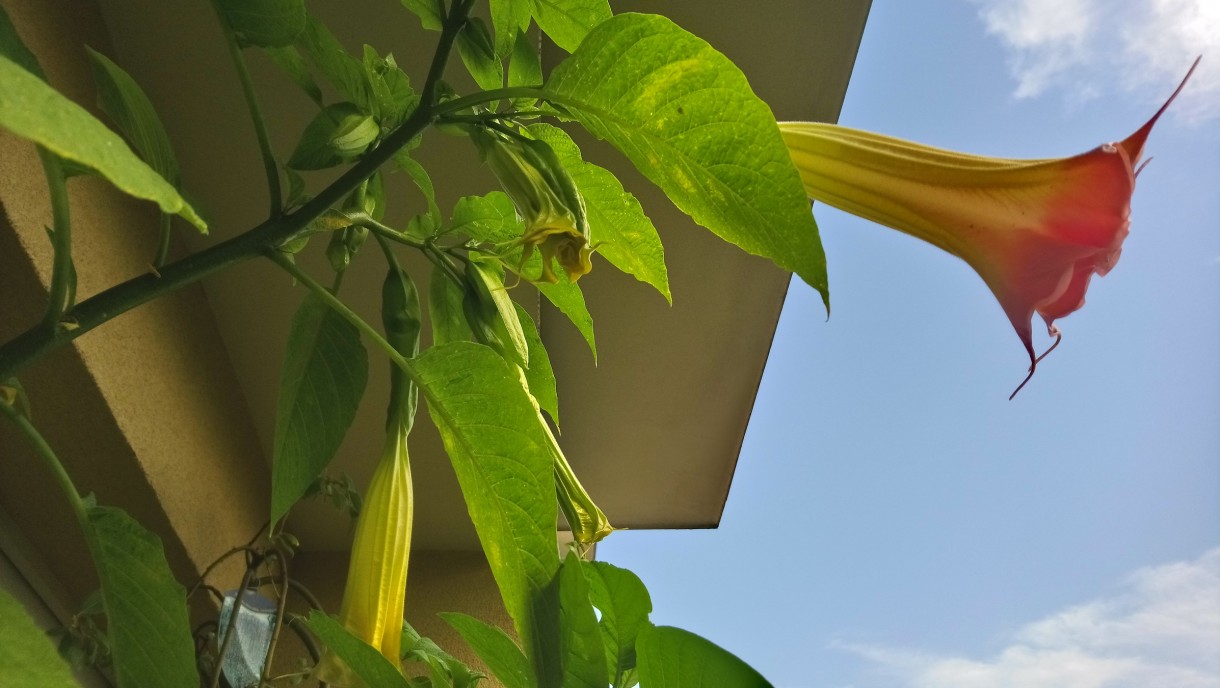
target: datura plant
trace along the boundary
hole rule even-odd
[[[31,448],[3,458],[18,471],[43,471],[62,495],[39,502],[67,505],[84,538],[99,589],[48,638],[7,594],[0,592],[0,685],[72,685],[65,659],[94,667],[120,688],[283,686],[306,682],[348,686],[466,688],[493,676],[509,688],[768,686],[766,680],[734,655],[690,632],[651,623],[648,591],[633,573],[593,559],[594,545],[615,530],[565,455],[555,374],[536,319],[554,313],[570,320],[597,354],[586,296],[595,262],[619,269],[671,298],[661,237],[638,202],[608,170],[584,158],[572,133],[579,128],[615,148],[684,213],[719,237],[796,275],[828,298],[824,255],[809,205],[811,197],[929,241],[969,263],[995,293],[1035,365],[1031,320],[1036,312],[1056,335],[1055,321],[1080,307],[1090,278],[1113,267],[1124,237],[1138,163],[1159,112],[1132,136],[1082,155],[1054,160],[1001,160],[954,153],[834,125],[777,122],[735,64],[708,44],[660,15],[613,13],[606,0],[554,3],[524,0],[402,0],[422,28],[405,42],[435,45],[430,64],[407,67],[370,45],[354,55],[301,0],[211,0],[252,128],[266,182],[267,216],[248,228],[222,227],[225,238],[174,259],[174,232],[210,229],[189,188],[200,172],[178,162],[153,99],[118,62],[93,51],[66,51],[94,79],[101,118],[61,94],[21,37],[56,35],[35,19],[55,12],[0,14],[0,127],[28,143],[47,180],[45,198],[27,199],[31,208],[47,207],[48,252],[19,257],[50,277],[40,314],[0,289],[13,338],[0,343],[0,412]],[[63,376],[26,377],[32,365],[81,336],[116,337],[115,329],[91,332],[128,311],[243,262],[255,262],[304,294],[289,329],[274,412],[255,403],[254,413],[274,414],[268,523],[194,576],[187,590],[173,576],[160,539],[118,505],[100,504],[87,481],[109,467],[73,476],[41,431],[40,387]],[[504,629],[459,613],[441,615],[483,665],[470,667],[414,630],[405,617],[426,625],[407,587],[416,498],[445,494],[427,479],[414,486],[408,449],[438,446],[413,430],[420,398],[455,476],[506,613]],[[94,177],[148,206],[157,238],[146,272],[98,289],[101,276],[88,274],[91,296],[78,300],[72,204],[79,177]],[[301,583],[299,549],[318,546],[294,534],[300,501],[318,498],[356,519],[341,600],[315,595]],[[256,51],[302,92],[312,111],[287,122],[267,121],[246,58]],[[344,440],[365,398],[388,409],[379,456],[344,449]],[[445,144],[444,160],[469,160],[472,174],[435,183],[417,148]],[[359,293],[372,263],[385,265],[379,329],[360,316],[378,295]],[[366,487],[329,471],[337,453],[359,461],[372,475]],[[370,387],[368,345],[390,366],[389,391]],[[540,32],[568,55],[545,74],[540,59]],[[272,144],[286,129],[300,134],[290,151]],[[500,189],[479,187],[481,164],[493,173]],[[243,194],[235,188],[207,199],[218,205]],[[459,201],[444,214],[437,188]]]

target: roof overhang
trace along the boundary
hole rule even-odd
[[[674,303],[602,263],[581,283],[597,326],[598,363],[564,316],[543,307],[540,324],[559,380],[562,444],[577,473],[616,526],[635,528],[712,528],[719,522],[790,275],[723,242],[690,221],[605,145],[587,142],[585,156],[615,171],[657,225],[665,243]],[[101,0],[117,60],[143,85],[162,115],[182,163],[185,186],[211,216],[214,231],[208,238],[183,234],[194,250],[260,223],[266,213],[266,194],[254,139],[234,74],[208,3],[168,3],[157,0]],[[617,11],[658,9],[735,60],[780,119],[834,121],[839,113],[869,8],[868,0],[785,0],[757,3],[689,1],[612,3]],[[242,389],[231,395],[232,403],[245,405],[269,458],[283,348],[291,316],[305,293],[269,262],[245,264],[204,283],[213,316]],[[428,549],[460,549],[478,547],[455,480],[430,424],[419,423],[412,444],[417,501],[415,546]],[[365,42],[395,56],[409,74],[422,74],[432,52],[432,38],[398,2],[317,3],[313,8],[351,49]],[[387,371],[384,357],[372,351],[369,385],[362,407],[331,469],[365,484],[381,448]],[[433,173],[444,210],[460,196],[491,190],[494,183],[466,142],[431,133],[417,156]],[[311,103],[265,59],[250,50],[250,63],[278,153],[286,157],[313,111]],[[323,505],[310,505],[295,514],[292,528],[308,549],[345,549],[351,524]],[[341,297],[374,323],[382,271],[375,250],[362,253],[343,286]],[[400,174],[393,184],[392,223],[403,223],[420,203]],[[297,258],[306,269],[326,276],[321,240]],[[426,285],[426,263],[409,263],[418,283]],[[552,66],[562,55],[550,48],[543,57]],[[515,294],[525,302],[533,299],[524,286]]]

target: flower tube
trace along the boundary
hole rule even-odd
[[[408,451],[408,440],[417,407],[418,390],[402,371],[392,364],[390,401],[388,407],[385,444],[365,495],[356,527],[339,619],[347,629],[377,650],[396,667],[400,667],[400,649],[404,615],[406,584],[413,523],[413,490]],[[418,296],[412,280],[396,264],[391,267],[383,284],[382,299],[382,317],[387,339],[405,358],[418,354],[421,324]],[[342,661],[328,651],[315,674],[318,679],[339,687],[361,685],[358,679]]]
[[[1060,337],[1055,321],[1081,308],[1091,276],[1106,274],[1116,263],[1128,232],[1130,203],[1145,141],[1155,123],[1180,91],[1198,63],[1197,59],[1177,90],[1145,124],[1127,138],[1072,157],[1036,160],[999,159],[963,154],[831,124],[800,122],[781,123],[779,127],[810,198],[919,238],[963,259],[980,275],[1000,303],[1030,357],[1030,377],[1041,357],[1034,355],[1032,321],[1035,312],[1042,317],[1051,336]]]

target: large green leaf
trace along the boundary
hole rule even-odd
[[[532,688],[536,686],[528,660],[514,641],[501,629],[464,614],[452,612],[439,614],[443,619],[456,630],[501,683],[507,688]]]
[[[583,294],[578,284],[568,281],[565,273],[557,276],[559,281],[553,284],[542,282],[535,284],[540,292],[545,297],[573,323],[586,341],[596,362],[597,352],[592,317],[588,310]],[[537,254],[526,265],[527,274],[535,275],[539,274],[541,266],[540,258]]]
[[[600,612],[599,628],[604,642],[613,688],[628,688],[632,685],[637,663],[635,643],[640,630],[649,626],[649,615],[652,610],[652,603],[646,587],[634,573],[604,562],[590,562],[585,564],[584,571],[588,583],[591,602]]]
[[[472,340],[473,336],[463,311],[463,290],[441,267],[434,267],[431,273],[428,296],[429,317],[431,322],[434,346],[456,341],[468,342]]]
[[[402,5],[417,16],[420,20],[423,28],[431,30],[441,30],[443,26],[444,12],[443,0],[401,0]]]
[[[398,151],[393,158],[394,164],[400,169],[407,173],[424,197],[428,210],[427,217],[433,229],[439,228],[441,221],[441,214],[436,200],[435,189],[430,177],[423,166],[409,155],[409,150],[417,146],[422,139],[416,137],[408,146]]]
[[[559,422],[556,380],[550,359],[533,320],[529,313],[519,304],[514,303],[528,349],[528,362],[525,372],[529,390],[541,408],[547,412],[558,426]]]
[[[272,523],[278,521],[299,498],[304,495],[310,484],[325,468],[336,452],[354,417],[367,381],[367,356],[358,331],[319,298],[310,293],[294,317],[281,374],[274,444],[271,510]]]
[[[592,241],[599,254],[621,270],[654,287],[672,303],[662,244],[656,228],[645,214],[636,198],[625,191],[619,181],[610,171],[582,160],[579,148],[563,130],[547,124],[536,124],[529,127],[530,134],[550,145],[562,165],[570,174],[585,201]]]
[[[553,474],[553,463],[545,426],[515,370],[489,347],[463,342],[456,342],[430,348],[412,362],[421,388],[455,470],[472,519],[506,607],[527,650],[543,674],[542,686],[550,687],[557,672],[557,632],[559,612],[552,585],[559,564],[556,543],[557,512]]]
[[[401,654],[404,662],[418,662],[427,665],[432,676],[431,688],[441,688],[446,685],[455,688],[472,688],[487,675],[481,672],[473,671],[464,663],[443,650],[429,638],[423,637],[408,623],[404,619],[401,640]]]
[[[79,684],[73,678],[69,667],[59,655],[46,635],[26,613],[19,602],[0,588],[0,686],[22,686],[26,688],[78,688]]]
[[[561,48],[569,52],[575,51],[592,29],[613,15],[607,0],[534,0],[534,16],[540,28]]]
[[[646,688],[771,688],[771,684],[756,671],[743,661],[724,649],[697,635],[678,628],[661,626],[644,628],[637,638],[640,685]]]
[[[608,684],[605,650],[594,609],[590,601],[589,588],[582,569],[582,562],[574,552],[570,552],[562,564],[559,590],[561,613],[561,643],[564,675],[563,688],[605,688]]]
[[[511,200],[503,191],[493,191],[484,196],[469,196],[460,198],[455,205],[452,215],[449,231],[459,233],[481,242],[496,243],[508,242],[520,237],[524,231],[524,227],[518,216]]]
[[[141,158],[176,188],[180,187],[179,167],[163,125],[146,94],[129,74],[105,56],[86,47],[90,60],[101,109],[112,119]]]
[[[283,70],[314,103],[321,106],[323,102],[321,91],[313,77],[305,60],[296,46],[286,46],[275,48],[268,48],[264,51],[272,61]]]
[[[465,66],[480,88],[489,90],[502,87],[504,83],[504,72],[502,64],[486,25],[480,18],[474,17],[469,19],[458,34],[457,41],[458,52]]]
[[[99,576],[106,614],[115,675],[119,688],[177,688],[198,684],[194,653],[184,588],[173,578],[166,561],[161,542],[119,508],[94,506],[87,509],[93,542],[92,551]]]
[[[35,75],[5,57],[0,57],[0,125],[65,159],[96,172],[127,194],[157,203],[164,212],[180,215],[205,232],[207,226],[173,186],[129,149],[120,137],[83,109],[57,92]]]
[[[509,86],[540,86],[544,81],[541,64],[541,53],[539,43],[536,37],[523,31],[517,34],[517,38],[512,49],[511,58],[507,72],[507,82]],[[521,107],[528,107],[532,100],[531,98],[513,100]]]
[[[625,14],[614,17],[595,28],[572,56],[555,68],[546,87],[550,99],[567,110],[591,132],[616,146],[683,211],[724,239],[798,274],[827,298],[825,258],[804,190],[769,107],[755,96],[742,72],[725,56],[665,18],[653,15]]]
[[[495,51],[500,58],[508,57],[518,39],[518,33],[528,30],[531,19],[533,0],[491,0],[489,4],[495,36]]]
[[[363,61],[347,53],[343,46],[317,17],[311,14],[306,17],[305,29],[298,38],[298,45],[304,53],[308,55],[320,72],[339,92],[343,98],[360,106],[366,114],[372,114],[370,87],[366,80],[366,73]]]
[[[292,44],[304,29],[306,21],[306,12],[304,0],[216,0],[219,9],[241,44],[263,47],[280,47]]]
[[[363,65],[367,89],[370,96],[369,107],[382,128],[386,130],[396,128],[404,122],[419,103],[419,97],[410,86],[409,78],[398,66],[391,53],[382,58],[374,48],[366,44],[363,48]]]
[[[380,688],[410,688],[410,685],[398,669],[377,650],[354,635],[337,621],[318,609],[310,613],[307,622],[310,630],[361,679],[369,686]]]

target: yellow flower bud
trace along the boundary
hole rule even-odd
[[[407,446],[407,428],[399,421],[388,434],[385,448],[368,487],[356,528],[349,568],[339,619],[348,630],[377,649],[395,666],[399,666],[399,657],[413,516],[413,493]],[[319,664],[315,677],[334,686],[358,686],[360,682],[337,657],[328,653]]]

